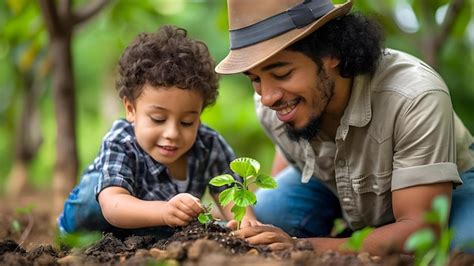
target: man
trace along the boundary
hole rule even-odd
[[[255,213],[258,221],[276,226],[254,226],[241,229],[236,233],[254,244],[269,244],[274,250],[294,245],[294,237],[308,238],[316,250],[339,249],[347,238],[328,238],[334,219],[342,216],[353,231],[368,226],[377,227],[364,241],[364,249],[373,254],[381,254],[388,249],[402,252],[404,243],[411,233],[428,226],[422,215],[431,208],[431,201],[438,195],[446,195],[452,202],[450,226],[456,231],[453,246],[458,247],[466,241],[474,239],[474,231],[469,229],[474,220],[474,151],[473,138],[453,111],[447,86],[436,72],[418,59],[404,53],[382,47],[383,34],[377,25],[361,15],[349,14],[352,2],[334,6],[329,0],[311,0],[302,2],[297,0],[263,0],[256,3],[251,0],[228,0],[231,49],[228,55],[215,69],[220,74],[243,73],[249,77],[257,95],[256,106],[258,117],[277,149],[274,166],[279,186],[276,190],[259,192]]]

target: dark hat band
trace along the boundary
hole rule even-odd
[[[332,10],[334,6],[330,0],[306,0],[305,1],[285,11],[246,27],[229,31],[230,35],[230,49],[239,49],[259,42],[264,41],[296,28],[301,28],[318,19]]]

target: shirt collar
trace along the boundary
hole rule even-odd
[[[351,126],[362,127],[368,124],[371,119],[372,115],[371,109],[370,90],[369,86],[370,82],[370,75],[361,75],[354,77],[352,89],[350,98],[342,119],[342,123]]]

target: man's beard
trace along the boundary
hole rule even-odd
[[[317,136],[320,130],[320,117],[312,117],[308,123],[302,128],[298,129],[294,128],[290,125],[289,124],[285,124],[285,130],[289,138],[294,141],[298,141],[301,139],[308,140],[308,141],[313,139],[313,138]]]
[[[289,138],[294,141],[298,141],[301,139],[307,140],[309,141],[313,139],[319,134],[321,125],[321,113],[319,116],[313,115],[310,119],[308,123],[302,128],[298,129],[294,128],[291,124],[285,123],[285,130]],[[329,102],[333,95],[335,87],[334,81],[330,79],[325,70],[320,65],[318,73],[318,87],[324,92],[323,96],[321,100],[326,100],[326,106],[328,102]],[[323,110],[324,114],[324,110],[327,106]]]

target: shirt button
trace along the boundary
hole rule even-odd
[[[342,199],[344,203],[345,202],[349,202],[352,200],[350,198],[346,197]]]
[[[376,185],[372,185],[373,190],[374,189],[378,189],[379,187],[379,186],[375,184]]]

